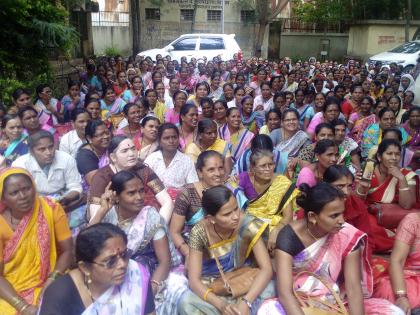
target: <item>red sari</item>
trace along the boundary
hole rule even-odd
[[[377,203],[393,203],[397,204],[399,199],[398,192],[398,181],[395,177],[389,176],[382,185],[380,183],[375,174],[374,173],[372,180],[370,189],[367,197],[367,201],[369,205]],[[394,236],[391,236],[392,232],[390,234],[383,226],[378,225],[376,215],[368,214],[373,240],[373,251],[379,253],[388,251],[392,249],[394,241]],[[419,202],[418,190],[419,182],[417,175],[413,171],[402,168],[401,171],[406,178],[409,186],[416,185],[416,202],[415,206],[418,206]]]

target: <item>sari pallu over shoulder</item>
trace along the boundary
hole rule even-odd
[[[111,287],[89,306],[81,315],[124,315],[128,314],[133,315],[144,315],[144,312],[146,304],[149,278],[146,268],[130,259],[124,281],[121,285]]]
[[[208,251],[209,259],[203,261],[203,268],[202,273],[203,277],[212,276],[219,277],[219,271],[214,258],[217,255],[224,272],[228,272],[246,265],[251,264],[250,255],[254,246],[261,237],[268,237],[268,224],[251,215],[245,214],[240,227],[238,233],[230,239],[215,243],[209,246]],[[199,224],[206,224],[203,222]]]
[[[3,275],[5,279],[11,283],[16,292],[29,303],[35,305],[39,302],[40,294],[47,279],[50,272],[54,270],[57,258],[56,242],[53,212],[55,207],[60,205],[46,198],[37,195],[34,203],[33,210],[24,216],[15,230],[11,239],[6,242],[3,251],[3,258],[4,268]],[[9,175],[20,174],[31,175],[24,170],[16,168],[9,168],[0,175],[0,192],[2,195],[4,181]],[[16,310],[6,302],[0,299],[0,306],[1,314],[7,315],[16,314]],[[0,210],[4,210],[4,204]]]
[[[369,315],[395,315],[404,315],[401,310],[387,300],[372,298],[373,286],[373,280],[372,271],[368,257],[366,234],[349,224],[345,223],[342,229],[335,233],[330,233],[317,241],[293,257],[293,273],[296,277],[301,271],[308,271],[314,273],[329,283],[331,288],[341,296],[345,296],[344,285],[340,280],[340,276],[342,272],[344,260],[350,253],[357,249],[361,249],[361,269],[362,277],[361,281],[364,300],[365,313]],[[334,304],[333,297],[327,288],[322,284],[320,280],[307,274],[303,274],[296,279],[294,284],[297,291],[317,299]],[[286,315],[285,311],[277,299],[265,301],[259,314],[277,314]]]
[[[264,222],[268,222],[270,226],[270,230],[276,226],[283,219],[282,210],[283,208],[287,206],[291,203],[293,208],[295,202],[294,201],[298,193],[297,189],[294,190],[281,209],[278,209],[283,197],[292,183],[288,178],[282,175],[278,175],[274,180],[272,184],[261,194],[256,198],[250,201],[247,208],[247,212],[252,215],[264,221]]]

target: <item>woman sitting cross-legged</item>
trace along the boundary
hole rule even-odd
[[[129,171],[121,171],[112,177],[110,188],[105,191],[101,198],[101,206],[96,215],[91,219],[90,224],[101,222],[111,223],[118,226],[126,232],[128,239],[127,248],[133,252],[131,258],[146,266],[151,274],[152,289],[155,299],[157,314],[175,314],[179,297],[187,287],[187,280],[183,274],[183,268],[178,268],[182,262],[169,236],[168,229],[164,220],[155,208],[148,206],[144,206],[144,185],[142,181],[136,174]]]
[[[189,242],[190,247],[188,277],[190,290],[184,293],[180,301],[178,310],[181,315],[198,314],[210,315],[225,314],[256,314],[259,306],[264,300],[271,297],[275,294],[273,285],[271,281],[272,269],[268,252],[261,237],[264,233],[268,232],[268,224],[250,215],[243,214],[230,190],[223,186],[216,186],[204,191],[202,201],[204,210],[208,216],[194,227],[191,232]],[[210,282],[220,276],[220,269],[225,273],[250,265],[257,266],[256,273],[249,280],[251,285],[244,288],[245,294],[240,297],[234,298],[230,295],[222,296],[209,286]],[[220,262],[216,264],[216,258]]]
[[[39,315],[93,315],[104,314],[123,315],[133,314],[155,315],[155,307],[148,273],[145,267],[130,259],[131,252],[127,245],[127,235],[118,227],[108,223],[98,223],[83,230],[77,235],[75,254],[77,262],[77,267],[55,281],[45,292],[40,310]]]
[[[72,260],[72,241],[66,215],[60,204],[37,194],[35,184],[29,172],[19,168],[7,168],[0,173],[0,191],[1,197],[0,210],[0,314],[5,315],[36,315],[42,291],[51,284],[55,278],[69,268]]]
[[[343,193],[329,184],[321,183],[311,188],[304,183],[300,188],[302,193],[297,199],[297,203],[305,210],[305,219],[292,222],[281,230],[277,238],[275,263],[277,275],[278,300],[270,300],[265,302],[261,310],[262,314],[288,314],[305,315],[295,295],[294,290],[304,299],[315,303],[315,308],[326,309],[325,303],[337,307],[332,291],[329,291],[321,281],[326,282],[332,290],[339,295],[345,291],[348,313],[352,315],[375,314],[404,314],[401,309],[392,304],[387,300],[371,298],[373,289],[372,271],[367,257],[366,234],[344,221],[345,202]],[[333,309],[327,308],[327,312]]]

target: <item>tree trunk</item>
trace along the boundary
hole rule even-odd
[[[266,28],[268,24],[267,20],[262,20],[264,21],[260,21],[257,36],[255,46],[254,56],[257,57],[261,57],[262,49],[262,45],[264,38]]]
[[[419,38],[420,34],[420,26],[418,26],[412,38],[413,41],[417,39],[418,36]]]
[[[132,28],[132,54],[135,59],[136,55],[140,52],[140,19],[139,0],[130,0],[130,24]]]

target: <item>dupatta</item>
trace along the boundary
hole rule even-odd
[[[57,205],[48,199],[41,197],[37,194],[34,202],[33,209],[23,217],[10,239],[4,245],[3,252],[4,274],[4,278],[11,283],[13,287],[22,298],[28,303],[36,305],[39,301],[40,294],[49,274],[55,267],[57,256],[54,225],[53,210]],[[26,170],[18,168],[8,168],[0,174],[0,193],[3,194],[5,181],[10,175],[23,174],[28,176],[32,181],[32,185],[35,187],[32,177]],[[16,314],[16,310],[3,300],[0,299],[0,310],[6,314]],[[5,210],[6,206],[1,202],[1,213]]]

